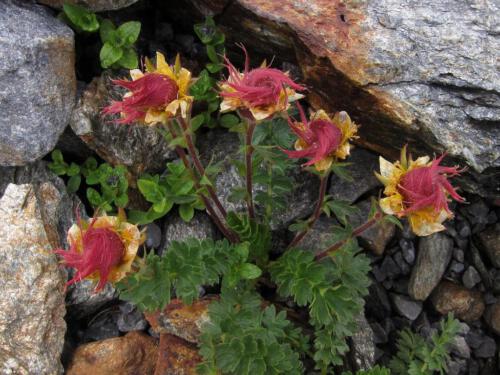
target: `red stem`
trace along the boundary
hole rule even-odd
[[[318,199],[315,210],[311,217],[308,219],[308,223],[307,227],[304,231],[300,232],[296,235],[292,241],[288,246],[287,249],[289,249],[297,245],[305,236],[320,216],[326,191],[328,180],[329,173],[325,174],[326,175],[321,175],[320,180],[320,187],[318,195]]]
[[[335,243],[325,250],[315,255],[315,260],[320,260],[334,252],[339,249],[350,239],[358,236],[378,222],[384,216],[381,212],[377,212],[374,216],[363,224],[354,229],[349,239],[342,240]]]
[[[249,121],[247,130],[246,135],[246,151],[245,149],[246,157],[246,182],[247,198],[246,200],[249,217],[254,220],[255,216],[255,213],[253,201],[253,194],[252,179],[253,175],[252,166],[252,158],[253,148],[252,144],[253,134],[255,129],[256,123],[253,121]]]
[[[199,159],[190,134],[189,135],[189,130],[185,120],[180,116],[180,122],[183,129],[188,149],[194,165],[197,171],[202,178],[205,174],[205,170],[202,164]],[[223,218],[226,219],[227,213],[220,201],[215,191],[212,186],[208,185],[206,187],[209,194]]]
[[[238,243],[239,241],[236,234],[225,226],[221,221],[211,205],[210,201],[200,192],[200,188],[197,176],[196,175],[190,164],[184,149],[179,146],[176,146],[175,149],[177,153],[181,159],[184,165],[189,172],[194,183],[195,187],[204,203],[205,206],[209,214],[218,228],[224,235],[227,238],[233,243]],[[178,137],[171,123],[167,124],[169,130],[174,138]]]

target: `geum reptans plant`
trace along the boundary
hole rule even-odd
[[[67,282],[68,286],[84,279],[97,280],[96,292],[102,290],[108,281],[114,283],[124,278],[130,270],[137,253],[139,245],[143,242],[143,238],[137,226],[126,222],[120,217],[104,215],[85,220],[78,217],[78,221],[68,230],[67,239],[70,246],[68,250],[58,249],[54,252],[61,256],[66,266],[75,269],[75,276]]]
[[[108,217],[75,226],[70,231],[70,252],[58,251],[78,272],[71,284],[85,277],[100,278],[98,289],[106,282],[121,279],[117,285],[121,298],[135,304],[143,310],[160,313],[168,306],[174,294],[188,305],[198,298],[200,288],[208,286],[221,295],[209,307],[208,318],[201,328],[200,353],[203,359],[197,371],[203,374],[233,374],[244,375],[297,374],[312,371],[311,361],[323,375],[341,365],[349,348],[347,338],[356,332],[356,317],[363,312],[364,298],[368,292],[370,261],[358,245],[356,237],[383,220],[399,221],[392,215],[408,217],[413,230],[419,235],[430,232],[415,224],[415,217],[426,211],[426,228],[436,229],[444,214],[449,217],[448,197],[462,201],[446,178],[459,174],[457,169],[440,165],[442,157],[431,162],[426,157],[392,164],[384,160],[380,177],[386,187],[386,197],[374,206],[366,222],[353,229],[348,219],[356,210],[349,202],[339,201],[326,194],[328,184],[336,182],[331,172],[345,178],[348,159],[358,128],[345,111],[332,116],[322,109],[313,110],[308,118],[299,104],[299,120],[292,119],[290,103],[300,98],[305,86],[295,82],[284,72],[264,65],[251,70],[246,50],[245,68],[241,73],[224,57],[228,74],[227,78],[220,76],[208,90],[218,87],[221,101],[218,113],[233,112],[216,118],[231,116],[229,129],[241,134],[240,158],[232,158],[244,185],[232,189],[246,203],[247,212],[227,212],[218,196],[211,165],[203,166],[194,141],[196,111],[189,89],[202,90],[197,85],[208,84],[207,73],[198,80],[180,66],[179,59],[170,67],[161,53],[156,55],[156,67],[146,59],[146,71],[131,70],[132,81],[119,80],[114,83],[128,89],[122,100],[113,103],[103,111],[108,115],[116,115],[115,122],[159,127],[179,156],[179,164],[171,164],[164,177],[148,175],[138,180],[137,186],[153,206],[145,219],[156,218],[168,212],[173,204],[189,206],[190,211],[180,210],[185,221],[193,217],[191,203],[195,194],[202,203],[195,207],[205,209],[226,239],[220,240],[200,240],[192,238],[172,243],[161,256],[151,252],[136,258],[132,268],[132,258],[124,258],[130,248],[136,251],[141,237],[137,228],[127,237],[114,220],[112,225],[101,225]],[[266,207],[278,190],[287,195],[291,190],[287,175],[300,158],[312,178],[320,177],[320,189],[314,210],[307,220],[294,224],[296,235],[287,246],[279,247],[274,241],[269,216],[276,213]],[[302,246],[302,240],[322,213],[335,215],[341,225],[334,228],[331,242],[317,253]],[[309,312],[308,328],[303,330],[286,314],[285,303]],[[267,302],[259,292],[262,285],[280,296]],[[444,369],[445,356],[441,354],[432,368]],[[255,208],[253,199],[254,181],[259,184]],[[444,340],[437,340],[439,349],[444,354]],[[403,363],[399,365],[405,372],[413,363]],[[283,184],[272,186],[277,175]]]
[[[402,217],[407,217],[414,233],[420,236],[426,236],[445,229],[442,223],[453,216],[448,204],[450,198],[462,203],[465,199],[460,196],[448,180],[449,177],[457,176],[460,172],[458,167],[448,167],[440,165],[445,155],[431,161],[428,156],[420,157],[415,160],[406,156],[406,148],[403,148],[400,161],[391,163],[380,156],[380,173],[375,173],[385,187],[384,192],[385,198],[380,199],[380,206],[385,213]]]

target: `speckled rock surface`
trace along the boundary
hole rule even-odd
[[[442,233],[436,233],[429,236],[420,238],[418,248],[418,253],[415,266],[413,267],[408,287],[408,293],[413,299],[423,301],[429,296],[440,281],[451,259],[453,250],[453,240],[449,237]]]
[[[329,111],[346,110],[362,125],[360,141],[368,147],[387,156],[394,156],[397,149],[408,141],[412,149],[446,151],[478,171],[500,166],[500,129],[497,125],[500,118],[500,74],[497,64],[500,41],[498,37],[500,6],[496,0],[460,2],[452,0],[435,1],[427,0],[314,0],[310,1],[288,0],[276,2],[261,0],[213,1],[201,4],[194,0],[186,0],[192,8],[202,13],[217,14],[218,21],[232,41],[238,41],[265,54],[298,64],[309,88],[309,99],[315,107],[326,107]]]
[[[0,374],[57,374],[62,373],[60,358],[63,346],[66,327],[65,321],[64,290],[65,273],[59,268],[56,255],[52,253],[54,239],[50,221],[44,220],[48,201],[57,200],[52,193],[57,190],[51,185],[41,186],[40,190],[31,184],[17,185],[9,184],[0,202],[0,236],[2,243],[0,250],[0,328]]]
[[[154,373],[158,349],[155,339],[135,330],[122,337],[113,338],[81,345],[75,352],[66,374],[71,375],[99,375],[109,374],[132,375],[138,374],[145,375],[153,375]]]
[[[464,287],[448,281],[442,281],[431,296],[431,301],[436,310],[441,314],[445,315],[451,312],[459,319],[467,322],[471,322],[480,319],[485,309],[484,300],[480,292],[475,291],[471,291]]]
[[[5,0],[0,3],[0,114],[0,165],[24,165],[39,159],[51,151],[67,124],[75,101],[76,85],[74,66],[74,43],[71,29],[55,18],[44,7],[23,1]]]
[[[217,238],[217,230],[215,225],[207,214],[201,211],[196,211],[191,221],[187,224],[180,216],[173,214],[169,215],[165,221],[163,233],[164,240],[162,241],[164,244],[164,250],[168,248],[173,241],[182,241],[188,238],[196,238],[201,240],[209,238],[213,239]]]
[[[115,10],[130,6],[139,0],[37,0],[39,3],[44,4],[61,10],[63,3],[71,3],[83,6],[92,11],[98,11]]]
[[[110,98],[118,100],[123,93],[120,89],[113,87],[109,76],[102,76],[94,79],[84,90],[78,100],[71,117],[70,125],[75,134],[81,138],[85,143],[101,157],[112,165],[122,164],[126,166],[131,173],[138,175],[145,171],[164,170],[166,162],[174,157],[175,153],[167,147],[167,143],[160,134],[152,127],[142,126],[137,124],[125,125],[113,124],[111,118],[104,118],[101,114],[102,109],[109,104]]]

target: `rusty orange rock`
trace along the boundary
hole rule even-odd
[[[460,285],[445,280],[441,282],[431,296],[431,300],[435,308],[440,314],[445,315],[452,312],[456,318],[460,319],[467,322],[471,322],[480,319],[485,309],[485,304],[482,296],[480,292],[470,290]]]
[[[158,353],[158,348],[155,339],[138,331],[133,331],[122,337],[113,338],[81,345],[75,352],[66,373],[68,375],[107,375],[111,374],[130,375],[152,375],[154,374]]]
[[[146,314],[146,318],[156,332],[161,334],[166,333],[180,337],[189,342],[194,343],[199,343],[200,330],[203,324],[208,321],[208,305],[218,297],[213,296],[209,296],[198,300],[194,301],[192,305],[185,305],[181,300],[177,299],[172,300],[168,306],[161,312],[152,313]]]
[[[196,368],[202,359],[198,352],[197,346],[171,334],[163,333],[160,337],[159,354],[154,375],[196,375]]]

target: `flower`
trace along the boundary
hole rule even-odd
[[[67,282],[67,286],[85,278],[99,281],[95,291],[101,291],[107,281],[116,282],[122,279],[131,268],[139,246],[143,241],[142,235],[136,226],[124,221],[120,217],[108,216],[101,216],[85,221],[78,218],[78,222],[69,229],[67,237],[70,246],[70,250],[58,249],[54,252],[61,256],[66,266],[77,269],[75,276]]]
[[[146,72],[136,69],[129,71],[133,81],[123,80],[113,80],[113,83],[129,90],[124,96],[122,101],[114,101],[102,111],[105,115],[121,114],[121,118],[117,123],[128,124],[137,121],[147,124],[165,123],[168,118],[176,116],[180,108],[181,116],[186,118],[187,110],[193,99],[188,93],[191,80],[191,73],[186,69],[181,67],[179,54],[173,67],[168,65],[163,54],[156,52],[156,67],[146,58]]]
[[[448,177],[457,176],[460,172],[457,167],[446,167],[440,165],[445,155],[431,161],[428,156],[420,157],[415,160],[407,159],[406,152],[406,147],[404,147],[401,156],[401,160],[393,164],[380,157],[380,174],[376,173],[377,177],[385,186],[384,193],[386,197],[380,200],[380,206],[385,213],[402,217],[406,216],[414,233],[420,236],[426,236],[445,229],[442,223],[447,219],[453,217],[448,205],[449,197],[459,202],[463,202],[464,198],[460,196],[449,182]]]
[[[347,113],[342,111],[338,113],[331,119],[323,109],[311,114],[309,122],[307,119],[301,106],[297,104],[301,119],[301,123],[289,119],[289,124],[292,130],[298,137],[295,146],[296,151],[282,150],[291,158],[308,158],[310,160],[304,164],[305,166],[314,165],[319,172],[329,169],[335,159],[344,159],[349,155],[351,146],[349,140],[356,137],[357,127],[351,120]]]
[[[220,95],[223,99],[220,107],[222,112],[233,111],[241,108],[249,110],[255,120],[260,121],[270,117],[276,113],[282,112],[287,110],[290,103],[303,97],[304,96],[295,92],[304,90],[306,88],[296,83],[285,73],[277,69],[267,67],[265,62],[258,68],[249,70],[249,58],[246,49],[242,46],[246,58],[244,72],[239,72],[229,60],[225,57],[226,64],[229,74],[228,79],[219,84],[221,90]]]

